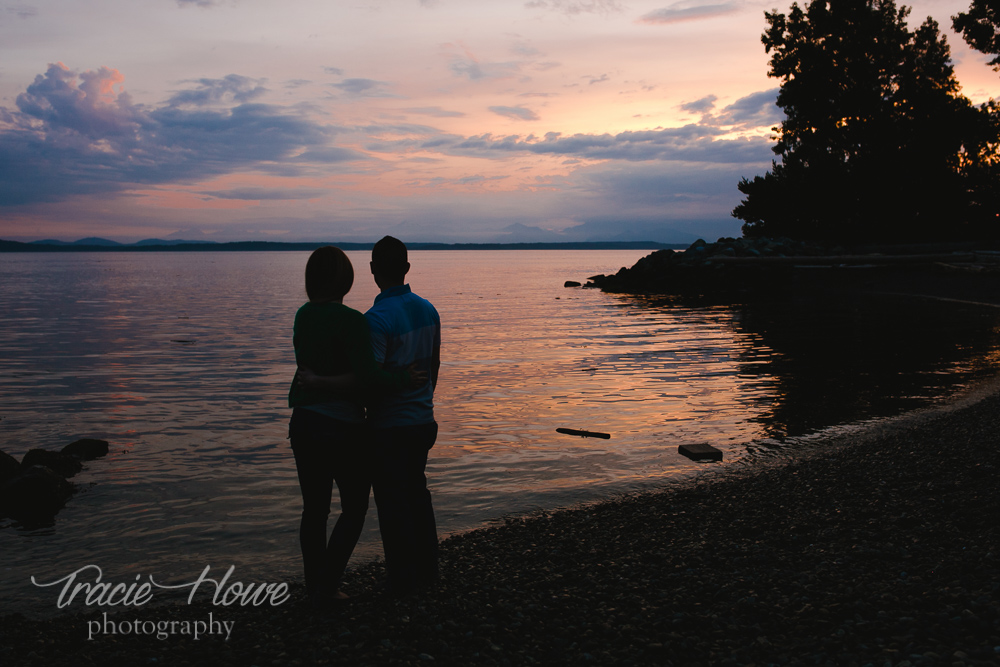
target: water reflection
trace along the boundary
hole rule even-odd
[[[632,265],[643,252],[413,252],[410,282],[441,312],[443,327],[442,377],[436,402],[441,431],[428,468],[440,529],[445,535],[509,513],[560,506],[696,474],[706,468],[677,454],[680,443],[711,443],[725,452],[727,465],[768,444],[794,449],[794,438],[828,426],[890,414],[933,400],[992,372],[998,356],[999,309],[894,299],[767,302],[730,306],[679,303],[562,287],[563,282]],[[290,580],[300,575],[296,528],[301,505],[287,434],[286,393],[293,369],[290,322],[303,297],[302,274],[309,253],[182,253],[8,256],[0,266],[0,430],[6,451],[19,456],[32,446],[57,449],[82,435],[111,441],[112,452],[75,478],[82,488],[46,531],[0,530],[6,562],[0,580],[5,605],[29,606],[39,593],[24,583],[66,563],[99,563],[116,580],[141,572],[189,579],[207,565],[235,564],[246,580]],[[378,291],[361,269],[346,303],[363,311]],[[356,554],[362,561],[381,554],[374,512]],[[584,439],[555,433],[559,426],[611,433],[611,440]],[[367,266],[366,253],[349,253],[356,267]]]
[[[738,371],[740,401],[752,403],[754,414],[748,419],[761,427],[761,443],[778,444],[786,438],[805,435],[828,426],[901,414],[996,374],[1000,344],[1000,310],[983,305],[928,299],[914,296],[832,293],[820,299],[798,292],[776,299],[760,299],[721,308],[736,339],[732,352]],[[633,296],[630,301],[656,312],[677,312],[685,309],[674,300]],[[708,309],[717,313],[719,305]]]

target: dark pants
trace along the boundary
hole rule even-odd
[[[374,458],[373,487],[390,587],[394,593],[404,594],[436,580],[438,576],[438,552],[436,528],[430,493],[426,484],[425,469],[428,453],[436,440],[437,423],[381,429],[375,428],[371,430]]]
[[[339,421],[307,409],[295,408],[290,422],[289,435],[295,458],[303,504],[299,535],[307,591],[311,599],[317,601],[336,592],[341,578],[362,531],[368,506],[371,481],[365,425]],[[330,513],[334,481],[339,491],[341,513],[327,542],[327,521]]]

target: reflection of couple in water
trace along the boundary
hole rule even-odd
[[[329,246],[315,250],[307,262],[305,278],[308,301],[297,312],[294,325],[294,346],[298,369],[288,399],[293,410],[289,430],[303,501],[300,535],[306,586],[310,601],[320,607],[347,596],[337,588],[363,527],[371,489],[374,493],[391,592],[404,595],[437,579],[437,541],[434,515],[424,472],[428,453],[438,434],[432,404],[440,362],[440,318],[432,304],[412,293],[404,280],[409,266],[405,244],[387,235],[372,250],[371,272],[381,292],[365,315],[342,304],[354,281],[353,265],[341,249]],[[326,538],[334,481],[339,491],[342,510],[330,537]]]

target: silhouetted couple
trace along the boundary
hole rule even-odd
[[[438,575],[436,526],[425,474],[427,456],[436,439],[437,427],[433,412],[433,394],[440,366],[440,317],[431,303],[412,293],[404,279],[410,267],[404,243],[387,235],[372,250],[371,271],[381,292],[365,315],[342,304],[355,278],[350,260],[338,247],[321,247],[311,254],[304,273],[308,300],[296,313],[293,339],[298,370],[289,394],[289,406],[293,408],[289,430],[303,501],[300,538],[307,592],[312,603],[320,607],[346,596],[338,586],[362,530],[369,501],[369,491],[373,488],[391,592],[404,595],[434,581]],[[339,490],[342,511],[328,541],[327,528],[334,482]]]

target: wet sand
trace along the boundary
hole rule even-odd
[[[88,641],[88,621],[101,618],[101,611],[44,620],[2,618],[2,665],[315,665],[447,664],[451,665],[606,664],[663,665],[1000,665],[1000,392],[949,408],[912,415],[844,436],[792,462],[728,469],[670,488],[570,510],[511,519],[500,525],[455,536],[442,543],[442,581],[420,597],[393,599],[376,589],[385,574],[379,562],[351,572],[344,588],[356,598],[323,615],[310,611],[296,586],[289,602],[277,607],[214,607],[209,603],[141,608],[110,616],[116,620],[224,620],[235,624],[228,642],[217,637],[102,635]]]

